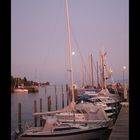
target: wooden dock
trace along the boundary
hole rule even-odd
[[[112,129],[111,136],[110,134],[109,140],[129,140],[129,103],[127,102],[123,102],[122,105],[122,107],[119,114],[115,124],[113,128]]]

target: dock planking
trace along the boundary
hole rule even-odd
[[[122,140],[129,140],[129,105],[126,101],[126,103],[122,103],[122,107],[119,114],[115,124],[112,130],[111,134],[109,138],[109,140],[119,140],[117,139]]]

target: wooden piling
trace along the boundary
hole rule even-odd
[[[62,90],[62,108],[64,108],[64,94],[63,89],[63,85],[61,86]]]
[[[69,92],[67,90],[67,106],[69,103]]]
[[[48,111],[51,111],[51,96],[48,96]]]
[[[37,103],[35,99],[34,101],[34,113],[38,112],[37,111]],[[36,128],[37,124],[37,118],[38,117],[34,116],[34,125]]]
[[[57,88],[56,90],[56,85],[54,85],[55,93],[56,95]]]
[[[68,84],[66,84],[66,88],[67,98],[67,106],[69,103],[69,89]]]
[[[69,103],[69,94],[67,90],[67,106]]]
[[[74,88],[74,98],[77,99],[78,95],[78,93],[76,92],[78,92],[76,88]]]
[[[64,93],[62,93],[62,108],[64,108]]]
[[[21,122],[22,124],[21,119],[21,103],[18,103],[18,126],[19,132],[22,132],[22,127]]]
[[[68,88],[68,84],[66,84],[66,92],[68,92],[69,86]]]
[[[57,99],[57,94],[55,94],[56,106],[56,111],[57,109],[57,104],[58,106]]]
[[[42,98],[40,98],[40,112],[42,112]],[[40,116],[40,126],[42,126],[42,116]]]
[[[56,88],[56,84],[55,86],[55,100],[56,104],[55,102],[56,106],[56,111],[57,109],[57,97]]]
[[[72,100],[72,91],[69,86],[68,94],[68,98],[69,104]]]

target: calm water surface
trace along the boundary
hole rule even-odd
[[[40,98],[42,98],[42,111],[47,111],[48,107],[48,102],[47,100],[48,96],[51,96],[51,110],[56,110],[56,103],[55,96],[57,93],[57,107],[58,109],[62,108],[62,96],[64,93],[64,105],[67,105],[67,94],[65,86],[56,86],[56,90],[55,91],[55,86],[48,86],[44,87],[39,87],[39,92],[37,93],[12,93],[11,96],[11,132],[13,132],[18,126],[18,103],[21,103],[21,110],[22,116],[21,114],[22,119],[22,123],[29,122],[33,122],[34,120],[33,114],[34,106],[34,100],[36,100],[37,104],[37,111],[39,111],[40,103]]]

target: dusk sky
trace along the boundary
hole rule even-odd
[[[68,66],[67,29],[66,15],[65,0],[12,0],[11,3],[11,74],[15,77],[25,77],[29,80],[44,82],[48,81],[52,83],[59,84],[64,84],[68,82],[69,78]],[[69,11],[71,30],[71,36],[72,48],[75,53],[73,59],[74,83],[80,83],[81,79],[82,63],[88,68],[89,63],[88,60],[89,55],[92,54],[93,55],[94,65],[99,59],[99,51],[103,50],[107,52],[107,56],[106,60],[108,65],[112,68],[113,74],[113,78],[115,81],[122,80],[123,76],[123,66],[126,66],[125,75],[125,79],[129,79],[129,0],[68,0],[69,6]],[[96,82],[96,72],[94,75]]]

